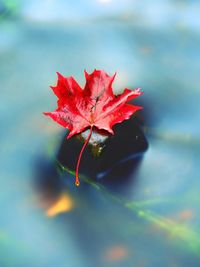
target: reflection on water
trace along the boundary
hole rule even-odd
[[[0,266],[29,266],[33,267],[70,266],[74,267],[105,266],[142,266],[146,267],[167,266],[199,266],[200,246],[199,188],[200,184],[198,167],[200,163],[199,154],[200,143],[199,136],[199,100],[200,96],[199,83],[200,56],[199,49],[199,21],[197,15],[199,11],[199,1],[150,1],[116,1],[74,1],[71,5],[65,1],[30,1],[26,3],[22,1],[0,1],[0,61],[1,103],[0,107],[1,133],[1,160],[0,177],[1,181],[0,202]],[[119,183],[113,179],[93,181],[82,175],[82,185],[78,188],[74,187],[74,177],[55,164],[55,159],[64,134],[62,130],[42,116],[43,110],[54,110],[54,96],[49,94],[48,86],[55,83],[57,70],[67,76],[73,75],[83,84],[83,70],[93,71],[94,68],[102,68],[111,74],[117,71],[115,86],[118,92],[127,86],[130,88],[141,87],[145,93],[136,103],[145,107],[143,114],[143,127],[149,143],[149,148],[133,173],[129,183]]]

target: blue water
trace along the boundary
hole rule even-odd
[[[147,1],[115,1],[103,4],[87,2],[86,7],[81,0],[67,8],[65,2],[47,1],[40,5],[38,1],[30,1],[30,5],[20,0],[20,5],[9,15],[4,16],[0,23],[0,119],[1,123],[0,142],[1,151],[0,168],[0,266],[5,267],[31,266],[35,267],[56,266],[62,267],[117,266],[171,267],[199,266],[200,256],[200,215],[199,210],[200,200],[199,193],[200,183],[199,176],[200,128],[199,124],[200,114],[200,75],[200,42],[198,13],[200,6],[198,1],[155,1],[155,5]],[[117,76],[114,86],[117,92],[126,87],[133,88],[141,86],[145,94],[137,99],[137,103],[144,106],[144,130],[149,142],[149,148],[131,180],[118,191],[115,184],[98,188],[83,182],[80,189],[73,187],[73,177],[58,177],[53,166],[53,157],[56,153],[64,133],[62,129],[42,115],[43,111],[53,110],[56,106],[56,100],[49,87],[56,82],[56,70],[67,76],[73,75],[82,86],[84,82],[83,70],[93,71],[94,68],[103,69],[112,75],[117,70]],[[73,209],[53,217],[47,217],[47,210],[63,193],[69,195],[75,203]]]

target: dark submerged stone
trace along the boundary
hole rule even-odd
[[[107,132],[94,129],[90,141],[86,147],[83,153],[80,166],[79,172],[88,176],[88,177],[96,179],[101,178],[108,176],[112,174],[116,175],[115,170],[121,170],[124,176],[126,176],[126,167],[128,161],[129,170],[130,172],[130,166],[134,166],[134,162],[138,162],[138,158],[147,150],[148,144],[143,132],[140,127],[136,119],[135,118],[123,122],[114,126],[114,135],[107,134]],[[64,138],[59,149],[57,157],[58,161],[63,165],[72,170],[75,170],[77,162],[78,156],[85,140],[89,133],[89,128],[88,130],[69,139]]]

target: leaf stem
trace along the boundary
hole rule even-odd
[[[80,185],[79,174],[79,167],[81,159],[83,152],[91,137],[92,133],[93,127],[91,126],[89,135],[88,136],[84,143],[84,144],[79,154],[79,155],[76,167],[76,176],[75,185],[78,186]]]

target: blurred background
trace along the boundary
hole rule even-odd
[[[200,158],[200,123],[200,74],[200,2],[196,0],[84,0],[65,1],[61,0],[18,0],[0,0],[0,119],[1,123],[0,140],[0,267],[7,267],[69,267],[120,266],[127,267],[172,267],[199,266],[200,258],[200,178],[199,174]],[[52,111],[56,106],[56,98],[48,87],[56,82],[56,70],[66,76],[73,76],[84,86],[84,69],[91,73],[94,69],[103,69],[111,75],[116,71],[117,75],[114,84],[116,93],[126,87],[131,88],[142,87],[145,94],[134,102],[144,106],[143,116],[143,130],[149,142],[149,148],[133,175],[132,179],[126,184],[126,176],[120,191],[115,185],[115,181],[110,187],[100,181],[91,181],[85,178],[79,188],[74,188],[74,178],[66,174],[59,174],[53,161],[66,131],[42,115],[42,111]]]

